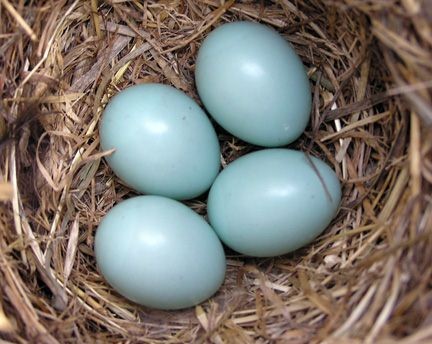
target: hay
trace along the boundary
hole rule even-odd
[[[16,343],[121,343],[283,343],[379,341],[409,343],[432,340],[432,235],[432,97],[432,9],[424,0],[376,1],[227,1],[222,5],[218,0],[108,1],[22,1],[0,0],[0,67],[0,201],[0,338]],[[95,230],[102,216],[118,201],[134,194],[111,173],[99,150],[98,126],[101,110],[109,97],[127,86],[144,82],[170,83],[198,100],[193,79],[195,55],[204,36],[215,25],[234,20],[257,20],[275,27],[291,42],[307,66],[313,89],[313,112],[310,126],[302,137],[291,146],[323,158],[332,165],[343,182],[344,197],[341,212],[324,234],[309,246],[287,256],[269,259],[244,258],[229,251],[226,283],[211,300],[195,308],[173,312],[154,311],[132,304],[111,290],[96,270],[92,246]],[[220,131],[224,165],[254,148]],[[195,210],[205,215],[205,197],[187,203]]]

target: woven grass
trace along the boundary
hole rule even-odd
[[[137,1],[0,0],[0,338],[9,343],[265,343],[356,342],[411,343],[432,341],[432,129],[432,5],[427,0],[263,1]],[[194,84],[194,63],[201,41],[212,28],[226,21],[255,20],[275,27],[293,46],[307,66],[313,92],[312,121],[303,136],[289,147],[306,151],[332,164],[343,185],[343,204],[337,217],[323,235],[308,246],[286,256],[268,259],[247,258],[228,251],[228,269],[225,283],[215,296],[198,307],[176,312],[154,311],[126,301],[109,287],[97,271],[93,251],[94,233],[101,218],[117,201],[135,195],[109,169],[99,148],[98,126],[101,112],[109,97],[128,86],[145,82],[159,82],[174,85],[199,101]],[[219,130],[224,165],[255,148]],[[200,214],[206,214],[205,197],[187,203]]]

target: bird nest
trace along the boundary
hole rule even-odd
[[[0,339],[15,343],[226,343],[393,342],[411,343],[432,340],[432,234],[432,25],[432,8],[423,0],[357,1],[305,0],[255,1],[180,0],[146,1],[24,1],[0,0],[0,143]],[[227,274],[223,286],[210,300],[190,309],[169,312],[153,310],[129,302],[114,291],[97,271],[93,249],[95,232],[102,216],[118,202],[136,194],[116,177],[102,158],[108,153],[100,151],[98,129],[102,109],[113,94],[137,83],[156,82],[172,85],[199,101],[194,83],[194,64],[199,46],[210,30],[225,22],[240,20],[257,21],[275,28],[291,43],[305,64],[312,86],[313,106],[310,124],[303,135],[289,147],[303,150],[326,161],[334,168],[344,188],[340,212],[325,232],[310,245],[285,256],[265,259],[248,258],[227,250]],[[257,149],[218,129],[223,166],[246,153]],[[206,215],[206,196],[186,203],[199,214]]]

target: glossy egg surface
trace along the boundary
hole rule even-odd
[[[120,92],[110,100],[103,113],[100,129],[101,146],[103,150],[115,149],[114,153],[106,158],[108,163],[115,173],[129,186],[142,193],[160,195],[180,200],[193,198],[208,190],[217,175],[220,165],[219,143],[214,129],[205,113],[192,99],[182,92],[170,86],[159,84],[140,84],[126,89]]]
[[[208,205],[208,214],[211,225],[225,244],[236,251],[249,256],[266,257],[286,254],[309,243],[327,227],[336,214],[341,200],[341,187],[335,172],[321,160],[299,151],[284,149],[268,149],[251,153],[241,157],[230,164],[220,173],[209,192]]]
[[[234,22],[219,26],[207,36],[200,47],[196,63],[195,77],[198,92],[203,103],[210,114],[220,125],[232,134],[247,142],[257,145],[269,147],[283,146],[297,139],[303,132],[310,118],[311,104],[311,91],[307,75],[302,62],[290,44],[275,30],[265,25],[251,22]]]
[[[95,252],[98,268],[109,284],[123,296],[142,305],[159,309],[178,309],[193,306],[207,299],[216,292],[224,280],[225,268],[225,257],[223,248],[216,234],[203,218],[180,202],[159,196],[138,196],[124,201],[113,207],[102,220],[96,232],[95,243]]]

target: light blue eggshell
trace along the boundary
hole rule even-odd
[[[100,128],[100,134],[101,146],[103,150],[116,149],[114,153],[107,158],[108,163],[115,173],[131,187],[142,193],[160,195],[176,199],[191,199],[207,191],[217,175],[220,165],[220,156],[219,143],[214,129],[204,111],[190,98],[182,92],[172,87],[161,84],[141,84],[125,89],[112,98],[104,110]]]
[[[207,110],[220,125],[232,134],[250,143],[262,146],[273,147],[285,145],[297,139],[303,132],[310,118],[311,104],[311,93],[307,75],[302,62],[289,43],[274,30],[267,26],[251,22],[235,22],[222,25],[210,33],[200,48],[196,63],[195,79],[199,95]]]
[[[226,262],[223,248],[215,233],[203,218],[181,203],[161,196],[138,196],[122,202],[111,209],[103,219],[97,230],[95,240],[95,251],[97,263],[100,271],[111,286],[128,299],[145,306],[160,309],[178,309],[193,306],[207,299],[217,291],[224,279]]]
[[[332,169],[322,161],[314,157],[307,158],[306,154],[299,151],[284,149],[267,149],[248,154],[232,162],[220,173],[209,192],[208,205],[208,214],[210,222],[220,238],[227,246],[245,255],[263,257],[282,255],[295,250],[309,243],[327,227],[336,214],[341,200],[341,188],[338,178]]]

